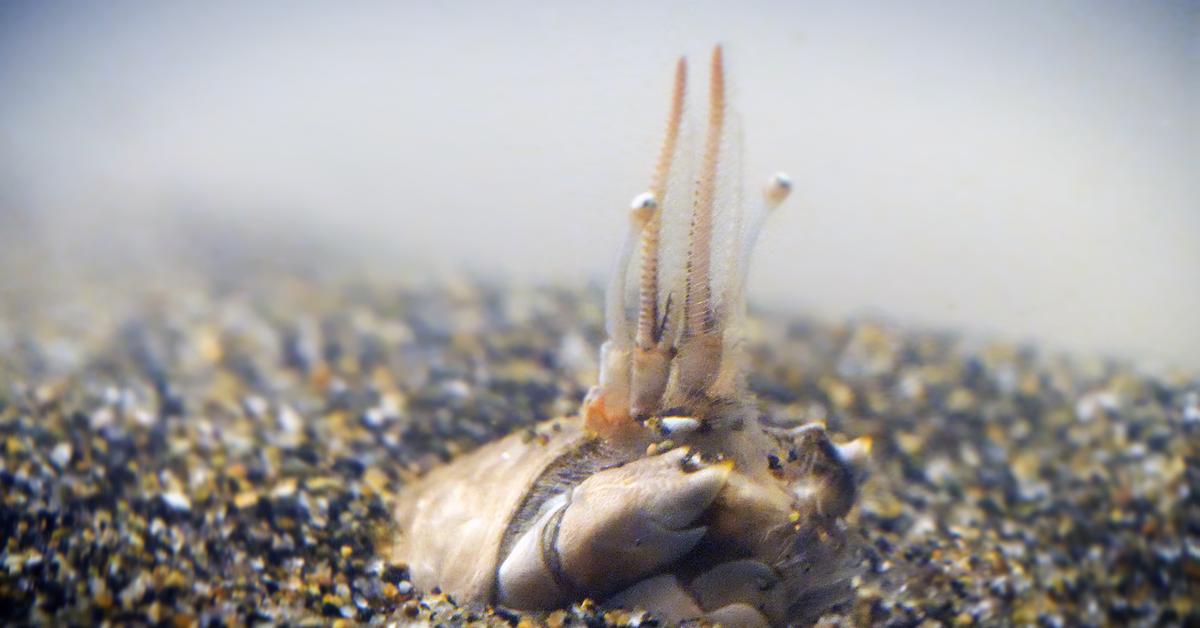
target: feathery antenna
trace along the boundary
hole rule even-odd
[[[684,310],[684,327],[683,334],[685,338],[710,331],[713,321],[711,315],[711,281],[710,277],[712,226],[718,164],[725,114],[725,88],[722,49],[719,45],[714,48],[711,60],[710,92],[707,137],[694,202],[687,258],[686,287]]]
[[[659,299],[659,244],[663,210],[658,209],[651,216],[642,230],[641,245],[641,270],[639,290],[639,307],[636,343],[646,350],[659,343],[662,329],[659,323],[658,307]],[[681,56],[676,65],[671,104],[666,132],[651,183],[650,191],[660,208],[665,205],[667,180],[676,150],[683,112],[683,108],[686,91],[686,78],[687,68],[686,59]]]

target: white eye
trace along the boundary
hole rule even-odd
[[[631,209],[651,209],[656,207],[657,203],[652,192],[644,192],[633,199],[631,203]]]
[[[788,196],[792,188],[792,181],[785,173],[776,173],[770,178],[764,191],[764,197],[769,208],[773,209],[779,206]]]
[[[780,172],[771,176],[769,185],[772,187],[790,190],[792,187],[792,181],[787,174]]]

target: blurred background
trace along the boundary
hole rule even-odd
[[[751,277],[751,299],[764,306],[834,318],[866,314],[1162,364],[1200,368],[1200,122],[1200,2],[929,2],[901,3],[506,3],[110,2],[100,3],[4,2],[0,7],[0,245],[30,245],[38,254],[7,262],[2,274],[38,278],[50,270],[123,256],[152,267],[170,256],[198,220],[222,233],[298,239],[364,256],[389,269],[466,268],[534,281],[582,282],[602,279],[621,239],[629,199],[646,187],[663,127],[673,60],[683,52],[699,62],[715,42],[726,44],[734,106],[744,115],[748,186],[781,169],[796,180],[794,196],[767,227]]]

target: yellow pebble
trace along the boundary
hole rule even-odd
[[[245,510],[257,504],[259,496],[255,491],[247,490],[238,493],[234,499],[234,505],[240,510]]]

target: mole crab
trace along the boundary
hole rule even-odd
[[[403,491],[398,508],[397,559],[406,562],[418,588],[439,587],[462,603],[498,605],[523,610],[552,610],[589,597],[614,607],[646,609],[668,622],[695,620],[732,625],[775,625],[813,620],[849,586],[843,518],[854,504],[871,444],[867,437],[836,445],[820,423],[785,427],[762,419],[747,388],[740,330],[745,313],[744,285],[749,256],[766,215],[786,198],[792,185],[784,174],[772,176],[759,203],[741,203],[736,120],[727,109],[721,47],[712,53],[706,125],[693,126],[685,106],[687,60],[678,61],[666,135],[649,190],[634,200],[628,234],[606,295],[606,340],[600,351],[600,381],[587,396],[578,416],[554,419],[537,427],[538,439],[516,434],[489,444],[432,471]],[[703,144],[690,138],[703,132]]]

